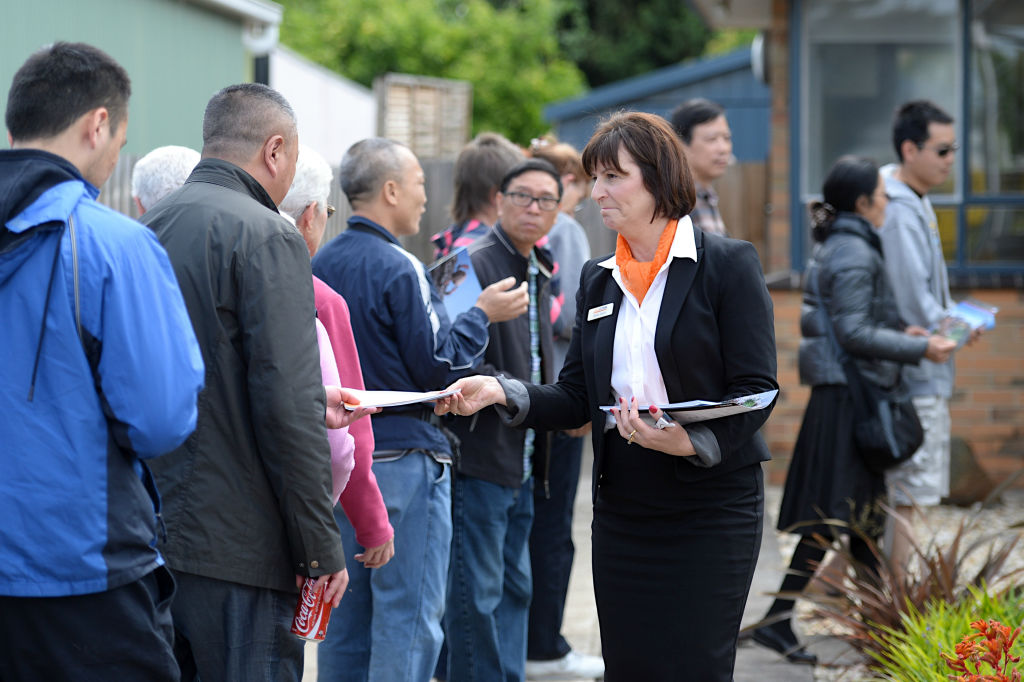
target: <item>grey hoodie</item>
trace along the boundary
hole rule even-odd
[[[943,319],[952,305],[947,272],[940,241],[935,213],[927,196],[921,198],[907,185],[894,177],[899,167],[896,163],[881,168],[890,202],[887,209],[885,222],[879,233],[883,249],[885,266],[894,292],[901,319],[906,325],[916,325],[930,330]],[[917,365],[904,365],[903,378],[911,395],[938,395],[948,399],[952,393],[954,370],[953,359],[939,365],[922,359]]]

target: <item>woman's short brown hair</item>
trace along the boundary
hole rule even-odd
[[[583,166],[588,175],[594,176],[596,167],[600,165],[622,172],[618,158],[620,147],[628,152],[640,169],[644,188],[654,196],[655,208],[653,217],[676,218],[688,215],[692,211],[695,201],[694,181],[681,143],[671,126],[664,118],[653,114],[638,112],[618,112],[601,122],[582,153]]]

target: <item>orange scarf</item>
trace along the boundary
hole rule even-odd
[[[672,220],[667,224],[660,237],[654,258],[648,262],[639,262],[633,256],[632,251],[627,241],[620,234],[617,238],[615,257],[622,281],[627,290],[634,295],[639,305],[641,304],[653,281],[667,259],[675,236],[678,220]]]

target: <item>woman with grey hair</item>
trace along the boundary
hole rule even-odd
[[[394,535],[380,491],[371,468],[374,440],[370,417],[351,423],[349,433],[354,441],[354,467],[340,497],[340,509],[335,507],[335,518],[340,523],[349,523],[354,527],[357,540],[365,549],[354,557],[368,568],[378,568],[386,564],[394,554]],[[301,144],[292,186],[279,208],[282,212],[295,220],[296,226],[306,241],[311,257],[316,253],[334,208],[327,203],[334,172],[319,153]],[[365,388],[350,320],[349,309],[345,299],[314,275],[313,280],[317,315],[327,332],[342,386],[360,389]]]
[[[163,198],[183,185],[200,160],[200,153],[188,147],[169,145],[154,149],[137,161],[132,170],[131,193],[140,216]]]

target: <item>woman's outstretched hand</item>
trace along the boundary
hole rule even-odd
[[[353,422],[365,416],[379,412],[381,408],[367,408],[359,407],[352,411],[345,409],[345,403],[358,404],[358,399],[344,388],[336,386],[325,386],[326,404],[325,424],[328,429],[337,429],[349,426]]]
[[[647,424],[639,414],[638,403],[634,396],[628,403],[620,396],[618,406],[611,410],[616,422],[617,432],[630,444],[636,444],[649,449],[676,456],[687,456],[697,454],[685,428],[673,421],[667,426],[661,429]],[[656,419],[664,414],[655,407],[650,407],[650,415]]]
[[[447,390],[457,389],[459,392],[451,396],[436,401],[434,410],[435,414],[442,415],[450,413],[459,416],[471,415],[488,406],[495,404],[506,405],[506,395],[498,382],[494,377],[477,375],[461,379],[449,386]]]

